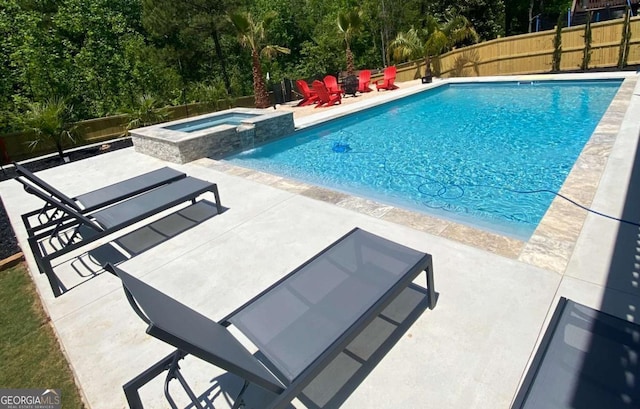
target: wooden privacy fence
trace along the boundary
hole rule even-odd
[[[433,61],[434,73],[439,72],[440,77],[508,75],[543,73],[552,71],[553,42],[555,30],[501,38],[454,50]],[[590,68],[617,67],[624,19],[617,19],[591,24],[592,34]],[[574,71],[580,69],[585,46],[584,37],[584,25],[562,29],[562,42],[561,71]],[[630,23],[631,35],[627,65],[640,65],[640,17],[632,17]],[[424,74],[424,59],[398,66],[397,81],[405,81],[419,78],[416,73]]]

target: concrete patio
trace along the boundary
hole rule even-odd
[[[352,344],[351,354],[343,354],[291,406],[296,408],[339,407],[346,408],[508,408],[558,299],[563,296],[634,322],[640,321],[640,228],[587,213],[563,271],[542,268],[517,257],[510,257],[309,197],[293,188],[287,189],[218,170],[220,164],[208,158],[185,164],[171,166],[192,176],[217,182],[225,212],[216,215],[215,207],[203,202],[198,206],[162,214],[170,218],[149,227],[149,221],[137,224],[120,244],[130,249],[137,243],[136,234],[157,234],[158,245],[123,256],[119,267],[214,320],[220,319],[356,226],[433,255],[438,306],[412,316],[411,298],[393,305],[389,312],[405,325],[397,329],[380,319]],[[101,270],[99,262],[113,258],[118,246],[104,240],[88,253],[72,254],[53,264],[57,274],[70,290],[55,299],[45,276],[39,274],[28,248],[20,215],[41,206],[38,199],[25,193],[16,181],[0,182],[0,193],[19,240],[40,295],[90,409],[127,407],[121,386],[170,352],[173,348],[145,334],[146,327],[129,306],[117,278]],[[607,160],[590,207],[605,214],[639,223],[640,219],[640,161],[636,161],[640,126],[640,83],[636,84]],[[82,193],[168,164],[129,148],[40,172],[39,176],[69,195]],[[216,409],[230,407],[228,396],[234,399],[242,384],[241,380],[189,356],[180,367],[196,393],[207,397]],[[168,407],[162,395],[164,378],[158,378],[140,390],[146,408]],[[296,118],[296,125],[305,126],[349,110],[356,104],[345,104],[312,116]],[[261,408],[271,395],[252,386],[244,397],[248,408]],[[394,97],[394,93],[382,93],[366,98],[370,101]],[[186,396],[176,388],[174,395],[186,407]],[[202,198],[213,203],[213,195],[205,194]],[[415,282],[424,286],[423,274]]]

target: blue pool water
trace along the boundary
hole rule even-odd
[[[235,125],[239,125],[243,120],[257,116],[256,114],[236,113],[228,113],[198,120],[195,120],[164,127],[166,129],[177,131],[190,133],[193,132],[223,124]]]
[[[525,240],[532,234],[555,196],[549,192],[526,193],[541,190],[558,191],[584,146],[622,83],[617,81],[556,81],[525,83],[452,84],[436,88],[297,132],[291,136],[227,158],[232,163],[370,198],[383,202],[460,222]]]

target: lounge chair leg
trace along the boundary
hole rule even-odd
[[[165,396],[169,403],[172,409],[177,409],[175,403],[170,395],[169,390],[169,384],[172,379],[178,379],[183,388],[191,400],[195,408],[200,409],[204,409],[195,394],[189,386],[179,370],[179,360],[183,358],[180,354],[176,354],[168,370],[167,376],[165,380],[164,392]]]
[[[22,220],[28,235],[28,237],[30,237],[34,235],[34,230],[32,227],[30,222],[29,221],[29,214],[24,214],[20,216]]]
[[[51,221],[55,216],[57,212],[55,209],[51,217],[47,216],[47,212],[54,207],[47,203],[46,203],[37,216],[37,220],[42,224]],[[46,222],[42,222],[42,217],[44,217]]]
[[[238,409],[245,406],[244,402],[242,397],[246,390],[249,385],[249,383],[246,379],[231,409]]]
[[[435,308],[437,299],[436,298],[436,294],[434,285],[434,281],[433,270],[432,266],[429,266],[425,271],[426,275],[428,295],[429,299],[429,309],[433,310]]]
[[[46,275],[55,297],[59,297],[63,293],[64,287],[60,281],[57,277],[54,272],[50,261],[40,256],[40,251],[38,247],[37,239],[33,237],[28,237],[28,243],[40,272],[46,274]]]
[[[218,215],[222,213],[222,206],[220,200],[219,192],[218,191],[217,184],[213,186],[213,191],[215,198]]]
[[[185,357],[187,355],[183,351],[178,350],[168,355],[146,370],[135,378],[123,385],[123,389],[130,409],[144,409],[139,395],[138,390],[163,372],[171,367],[172,362],[174,362],[176,356],[180,356],[180,359]]]

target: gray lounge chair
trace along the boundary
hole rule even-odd
[[[511,408],[516,409],[534,408],[557,409],[627,409],[640,407],[640,383],[637,379],[640,375],[640,325],[613,316],[587,307],[565,298],[561,298]]]
[[[239,396],[235,400],[234,409],[240,406],[245,388],[252,383],[274,393],[275,399],[268,408],[284,408],[377,316],[422,272],[426,272],[429,309],[433,309],[436,303],[431,256],[356,228],[286,276],[218,322],[214,322],[116,267],[108,265],[104,268],[121,278],[128,301],[134,310],[148,326],[146,333],[174,346],[178,349],[125,385],[124,390],[131,409],[143,408],[138,389],[166,370],[165,395],[171,407],[177,408],[169,392],[169,382],[177,377],[196,408],[204,407],[179,372],[178,362],[189,354],[237,375],[245,381]],[[226,328],[233,324],[259,348],[259,354],[253,355]]]
[[[150,190],[185,177],[186,174],[168,167],[164,167],[105,187],[73,197],[69,197],[46,182],[21,165],[14,162],[17,175],[16,180],[25,185],[24,180],[36,186],[52,197],[81,213],[87,213]],[[44,227],[48,225],[59,216],[59,212],[54,211],[51,205],[46,202],[43,208],[23,215],[23,221],[29,235],[33,235],[34,229]],[[36,216],[41,225],[33,227],[29,221],[32,216]]]
[[[143,220],[171,208],[188,201],[196,202],[196,198],[206,192],[214,193],[218,215],[223,211],[220,201],[217,184],[191,177],[186,177],[87,214],[78,211],[68,204],[50,196],[42,190],[22,180],[25,190],[40,198],[55,211],[61,212],[63,216],[55,220],[57,224],[48,226],[28,237],[28,243],[41,272],[46,274],[56,297],[62,294],[65,289],[54,273],[51,263],[52,260]],[[49,251],[45,250],[47,244],[54,248]]]

